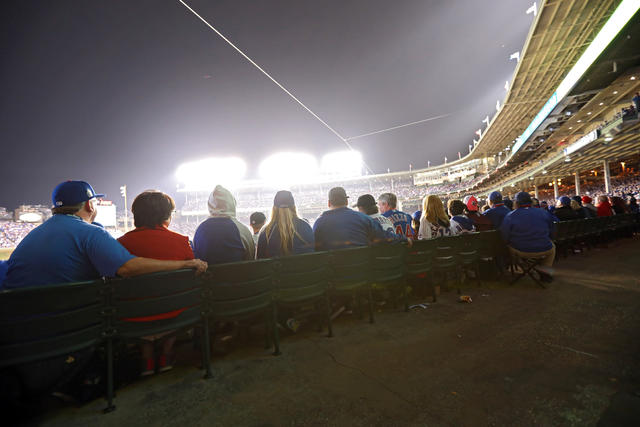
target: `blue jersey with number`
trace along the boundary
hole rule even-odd
[[[390,219],[393,224],[395,233],[402,236],[409,238],[413,238],[412,220],[412,216],[406,213],[402,212],[398,210],[390,210],[382,214],[382,215]]]

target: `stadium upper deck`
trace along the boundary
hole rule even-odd
[[[425,169],[354,178],[363,188],[383,186],[396,179],[419,186],[419,195],[411,188],[407,193],[418,199],[428,193],[453,194],[471,190],[482,192],[518,183],[525,187],[523,180],[529,180],[528,184],[547,182],[555,174],[562,176],[593,167],[605,157],[615,160],[632,154],[637,140],[637,126],[627,129],[610,144],[605,133],[621,128],[618,115],[623,106],[629,105],[632,95],[640,83],[640,72],[633,68],[640,66],[640,57],[636,43],[640,36],[640,0],[570,0],[556,1],[543,1],[527,38],[503,106],[495,115],[472,152],[460,160]],[[615,27],[616,38],[602,46],[595,57],[596,61],[580,73],[566,92],[534,127],[530,125],[555,91],[566,79],[597,38],[611,23],[623,5],[629,16]],[[587,145],[568,158],[563,153],[564,149],[589,134],[600,127],[596,141]],[[515,155],[509,151],[522,133],[526,135]],[[245,186],[243,192],[255,192],[255,184]],[[337,179],[335,185],[348,184]],[[467,171],[459,176],[458,170]],[[324,186],[332,184],[329,179]],[[526,129],[532,128],[527,136]]]

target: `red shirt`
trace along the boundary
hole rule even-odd
[[[120,237],[118,241],[133,255],[141,257],[163,260],[185,260],[194,259],[194,255],[187,236],[182,235],[169,230],[161,225],[154,228],[140,227],[133,230]]]
[[[194,255],[187,236],[182,235],[169,230],[161,225],[154,228],[140,227],[133,230],[120,237],[118,241],[133,255],[140,257],[162,260],[185,260],[194,259]],[[158,315],[123,319],[127,321],[138,322],[144,322],[177,317],[181,313],[187,308],[185,308]]]

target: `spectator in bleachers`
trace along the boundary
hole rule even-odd
[[[313,231],[308,223],[298,217],[294,199],[292,193],[288,191],[278,191],[275,196],[270,221],[260,233],[258,242],[257,253],[257,258],[267,258],[313,252],[315,244]]]
[[[504,217],[511,211],[504,205],[502,195],[499,191],[493,191],[489,196],[489,203],[490,209],[486,211],[483,215],[489,218],[492,223],[494,228],[497,229],[501,226]]]
[[[52,194],[53,216],[26,236],[11,255],[8,264],[8,272],[3,287],[8,288],[17,288],[92,280],[105,276],[133,276],[153,272],[192,268],[203,273],[208,265],[200,260],[157,260],[134,256],[104,230],[91,224],[97,215],[97,198],[104,195],[97,194],[89,184],[83,181],[67,181],[57,185]],[[64,383],[75,377],[94,351],[90,350],[76,352],[35,363],[23,365],[17,368],[21,380],[30,390],[39,391]]]
[[[388,231],[395,232],[394,225],[390,219],[380,214],[374,197],[370,194],[366,194],[359,197],[355,206],[358,210],[360,212],[370,217],[379,222],[384,231]]]
[[[555,211],[554,212],[555,216],[561,221],[564,221],[578,219],[578,215],[571,207],[571,199],[567,196],[563,196],[558,199]]]
[[[621,197],[617,196],[610,196],[609,199],[612,208],[615,214],[617,214],[617,215],[626,213],[626,205],[624,201]]]
[[[589,217],[593,218],[597,216],[597,209],[592,203],[592,198],[586,195],[582,197],[582,206],[589,211]]]
[[[316,250],[326,250],[337,249],[355,246],[364,246],[386,241],[405,241],[405,237],[389,232],[385,232],[377,221],[366,215],[348,208],[348,197],[343,187],[334,187],[329,191],[328,204],[329,210],[323,212],[314,224],[313,229],[314,233]]]
[[[635,96],[632,99],[633,104],[635,108],[636,112],[640,112],[640,92],[636,92]]]
[[[423,201],[423,207],[419,230],[419,239],[430,239],[439,237],[452,235],[451,224],[449,218],[446,213],[441,199],[435,195],[427,195]]]
[[[575,213],[577,217],[577,219],[584,219],[586,218],[586,214],[583,209],[579,202],[572,198],[570,202],[570,206],[571,208]],[[579,196],[575,196],[578,197],[579,199]]]
[[[211,264],[225,263],[246,260],[251,260],[255,258],[255,246],[251,231],[236,219],[236,201],[232,194],[224,187],[217,185],[210,195],[208,201],[208,208],[210,217],[201,223],[196,230],[193,242],[196,257],[204,260]]]
[[[455,199],[450,199],[448,202],[448,209],[450,217],[450,222],[451,234],[456,235],[475,231],[475,227],[472,220],[465,215],[465,204],[461,200]]]
[[[546,208],[547,203],[543,201],[544,202],[540,202],[537,198],[532,198],[532,207],[541,209],[544,212],[551,218],[552,222],[558,222],[558,218],[547,209]],[[544,208],[543,206],[544,203]]]
[[[503,200],[503,203],[506,208],[510,211],[514,210],[513,209],[513,201],[507,196],[505,196]]]
[[[630,196],[628,200],[628,202],[627,207],[629,212],[632,213],[636,214],[640,212],[639,207],[635,198],[636,197]]]
[[[187,236],[176,233],[168,229],[175,207],[175,202],[170,196],[160,191],[149,190],[137,195],[132,204],[135,229],[121,236],[118,240],[132,255],[163,260],[190,260],[195,258]],[[142,338],[141,349],[142,363],[141,376],[152,375],[157,368],[160,373],[172,369],[174,362],[173,347],[176,337],[170,332]],[[151,321],[176,317],[185,310],[183,309],[159,315],[133,319],[131,321]],[[170,335],[161,341],[162,352],[156,359],[154,353],[154,341],[161,339],[166,335]]]
[[[476,197],[472,195],[469,195],[464,198],[463,202],[465,206],[466,215],[473,223],[477,231],[487,231],[493,229],[492,221],[487,217],[479,214],[478,209],[478,201]]]
[[[597,215],[599,217],[613,216],[613,211],[608,199],[606,195],[600,195],[602,196],[598,196]]]
[[[26,236],[9,258],[9,267],[4,287],[13,288],[91,280],[104,276],[110,277],[119,276],[128,277],[152,272],[174,270],[184,268],[193,268],[204,272],[207,264],[199,260],[169,261],[156,260],[132,255],[102,228],[91,225],[97,214],[97,198],[104,196],[95,193],[92,187],[84,181],[66,181],[57,186],[53,192],[53,216]]]
[[[250,215],[249,221],[253,232],[252,237],[253,235],[254,244],[257,246],[260,232],[266,221],[265,215],[261,212],[255,212]]]
[[[546,281],[552,281],[552,267],[555,256],[555,246],[552,241],[553,223],[550,217],[540,209],[536,209],[531,206],[531,196],[526,192],[518,192],[516,196],[515,210],[506,215],[500,228],[501,233],[513,256],[522,258],[539,257],[543,259],[537,269],[542,279]]]
[[[594,218],[596,215],[595,211],[593,211],[584,206],[582,199],[580,196],[577,195],[572,197],[573,198],[571,199],[576,201],[580,207],[582,211],[582,217],[585,218]]]
[[[418,210],[413,213],[412,218],[412,223],[414,234],[414,236],[419,236],[419,230],[420,222],[422,214],[422,211]]]
[[[393,223],[394,229],[396,234],[409,238],[413,238],[413,231],[411,226],[412,222],[412,217],[407,213],[397,210],[397,196],[392,193],[383,193],[378,198],[378,204],[381,214],[389,219]]]

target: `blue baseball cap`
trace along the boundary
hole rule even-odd
[[[562,206],[570,206],[571,202],[571,199],[567,196],[563,196],[559,198],[559,202],[560,202]]]
[[[422,211],[420,210],[416,211],[415,211],[412,216],[413,219],[418,221],[420,220],[422,215]]]
[[[498,202],[498,203],[502,201],[502,194],[498,191],[494,191],[490,193],[489,198],[490,201],[495,203]]]
[[[84,181],[65,181],[56,186],[52,193],[52,198],[53,206],[56,207],[71,206],[80,204],[94,198],[104,197],[104,194],[96,194],[91,185]]]
[[[519,192],[515,195],[515,199],[518,204],[518,205],[522,206],[523,205],[530,205],[532,204],[532,200],[530,194],[527,192]]]

